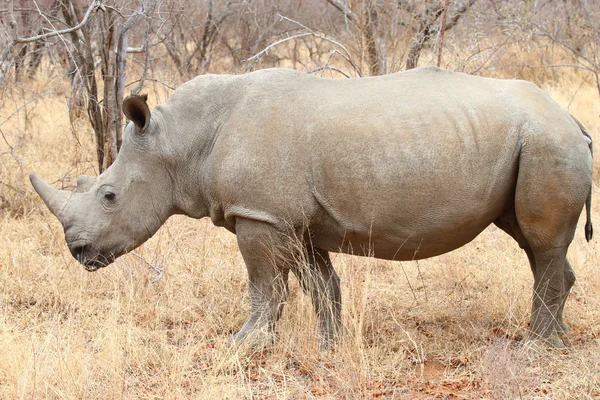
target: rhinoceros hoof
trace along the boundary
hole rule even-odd
[[[556,333],[546,337],[544,337],[531,333],[527,339],[525,346],[530,348],[539,350],[544,349],[556,349],[558,350],[566,348],[569,342],[566,336],[557,334]]]
[[[558,324],[558,333],[561,337],[567,334],[568,334],[569,330],[568,326],[562,321],[561,320]]]
[[[253,329],[245,330],[243,329],[230,338],[230,346],[245,348],[256,350],[260,350],[273,345],[275,338],[275,332],[265,329]]]

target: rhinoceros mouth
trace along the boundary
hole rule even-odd
[[[97,260],[93,260],[93,261],[80,262],[83,266],[86,271],[90,272],[94,272],[101,268],[105,267],[109,264],[102,263]]]
[[[112,263],[116,258],[113,254],[105,255],[96,249],[92,245],[79,242],[68,245],[74,258],[81,264],[82,264],[87,271],[92,272],[96,271],[101,268],[105,267]]]
[[[94,272],[101,268],[105,267],[112,263],[116,258],[112,255],[105,256],[105,255],[98,253],[96,255],[91,257],[84,254],[78,261],[83,265],[86,270],[90,272]]]

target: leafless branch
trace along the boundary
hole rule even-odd
[[[243,60],[245,62],[254,60],[259,58],[264,54],[270,49],[282,43],[302,37],[309,36],[313,36],[313,33],[302,33],[304,34],[300,34],[288,37],[275,42],[269,45],[262,50],[258,53],[247,59]]]
[[[486,51],[507,45],[511,45],[517,43],[516,41],[512,41],[510,42],[504,42],[499,44],[495,44],[484,48],[482,48],[475,52],[469,55],[462,63],[462,65],[457,69],[463,72],[464,72],[466,65],[471,62],[472,58],[473,59],[482,53],[486,52]]]
[[[342,1],[338,0],[325,0],[339,10],[341,12],[342,12],[347,19],[354,22],[356,21],[356,17],[355,16],[352,12]]]
[[[360,69],[354,62],[349,51],[344,45],[339,42],[317,32],[297,21],[291,19],[280,14],[276,15],[282,19],[297,25],[306,30],[312,35],[320,39],[331,43],[343,50],[344,53],[339,52],[353,68],[359,77],[363,75]]]
[[[312,74],[323,71],[327,70],[331,70],[336,72],[342,75],[347,78],[351,78],[352,77],[341,70],[335,67],[329,66],[330,65],[326,65],[309,71],[307,71],[308,74]]]
[[[150,81],[155,82],[171,90],[175,91],[178,88],[169,85],[165,83],[164,82],[154,78],[150,78],[146,77],[145,81]],[[141,79],[138,79],[127,84],[126,87],[130,86],[137,83],[141,81]]]
[[[450,19],[446,25],[446,30],[449,30],[453,28],[459,21],[464,14],[475,4],[476,0],[467,0],[469,1],[465,4],[461,4],[456,11],[456,12]]]
[[[127,47],[126,49],[126,53],[130,54],[133,53],[141,53],[146,52],[147,48],[147,47],[144,43],[144,45],[137,47]]]
[[[525,65],[526,68],[536,69],[557,68],[565,67],[585,70],[591,72],[595,72],[595,70],[586,66],[582,65],[574,64],[549,64],[547,65]]]
[[[139,53],[143,53],[148,51],[152,48],[164,42],[166,38],[161,39],[155,42],[151,43],[144,42],[141,46],[137,47],[127,47],[126,51],[128,52],[126,53],[134,53],[132,54]]]
[[[48,32],[48,33],[37,35],[32,37],[24,38],[15,38],[11,44],[12,45],[16,44],[29,43],[50,38],[56,36],[62,35],[76,31],[80,29],[88,23],[92,13],[93,12],[98,9],[104,10],[105,6],[100,0],[95,0],[90,6],[86,12],[81,22],[73,27],[61,30]]]
[[[554,36],[542,28],[538,26],[536,27],[542,32],[538,35],[546,37],[552,41],[558,44],[573,54],[577,60],[583,60],[587,62],[591,66],[596,66],[596,69],[598,69],[596,63],[587,57],[579,51],[563,41]]]
[[[351,78],[352,77],[339,69],[335,67],[330,66],[331,61],[335,55],[339,55],[343,57],[345,60],[345,55],[340,52],[336,49],[334,49],[331,53],[327,59],[327,60],[324,65],[315,69],[308,71],[307,73],[311,74],[324,71],[327,70],[332,70],[339,73],[347,78]]]

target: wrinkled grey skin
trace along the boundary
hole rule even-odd
[[[323,79],[290,70],[264,70],[237,76],[200,76],[177,89],[165,105],[158,106],[150,113],[143,97],[129,97],[124,104],[125,114],[134,122],[127,126],[121,151],[113,165],[96,179],[80,177],[76,193],[56,191],[32,174],[33,185],[63,226],[70,251],[89,270],[96,270],[143,243],[173,214],[182,213],[194,218],[210,217],[213,223],[235,233],[250,278],[251,316],[232,341],[238,342],[272,332],[286,297],[288,272],[293,271],[313,300],[322,337],[328,344],[336,338],[340,325],[340,285],[327,252],[346,252],[393,260],[411,260],[435,256],[465,245],[491,224],[495,224],[516,240],[528,255],[534,277],[534,295],[531,320],[532,334],[560,346],[560,335],[567,331],[562,315],[565,300],[576,278],[566,256],[583,206],[591,195],[592,169],[591,139],[581,124],[534,85],[527,82],[485,79],[428,67],[380,77],[341,80]],[[591,238],[589,214],[586,235]]]

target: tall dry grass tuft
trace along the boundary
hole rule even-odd
[[[166,272],[155,284],[156,273],[141,260],[131,255],[121,257],[115,264],[94,274],[88,273],[72,259],[65,245],[60,225],[37,198],[30,186],[26,175],[33,170],[59,187],[71,187],[79,173],[93,174],[95,164],[91,130],[84,124],[72,130],[61,93],[39,100],[26,119],[20,112],[1,127],[5,139],[0,139],[0,240],[0,399],[31,398],[308,399],[417,398],[598,398],[600,394],[600,285],[598,239],[586,244],[580,224],[569,256],[578,278],[565,310],[572,346],[563,352],[524,347],[532,292],[532,278],[525,255],[507,235],[492,227],[463,249],[430,260],[400,263],[336,254],[331,257],[342,281],[344,337],[334,350],[321,351],[317,333],[317,323],[310,299],[304,295],[296,280],[291,278],[289,296],[274,344],[264,350],[243,352],[229,346],[229,337],[240,328],[249,312],[248,285],[243,262],[234,236],[205,220],[197,221],[178,216],[169,220],[157,234],[137,251],[142,257]],[[597,95],[587,83],[580,87],[579,77],[567,77],[545,90],[579,118],[600,144]],[[600,224],[599,195],[594,196],[593,219]],[[2,118],[11,114],[27,97],[2,110]],[[600,177],[596,160],[595,181]]]

